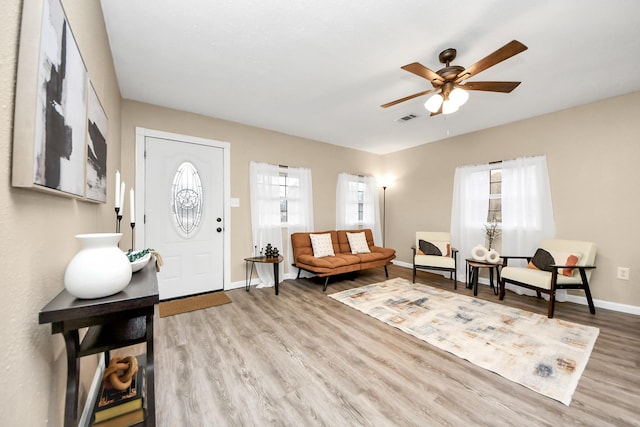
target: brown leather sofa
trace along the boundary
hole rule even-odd
[[[323,292],[327,288],[329,277],[336,275],[377,267],[384,267],[386,276],[388,277],[387,265],[390,265],[392,260],[396,258],[395,250],[374,245],[372,232],[369,228],[360,230],[334,230],[319,232],[299,232],[291,234],[291,239],[293,255],[293,265],[300,269],[314,273],[317,277],[326,277]],[[330,233],[335,256],[315,257],[309,234],[326,234]],[[353,233],[364,232],[370,253],[363,253],[353,254],[347,236],[347,232]],[[299,269],[297,279],[301,275]]]

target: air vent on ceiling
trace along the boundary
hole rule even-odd
[[[396,122],[403,123],[416,118],[418,116],[414,114],[409,114],[395,120]]]

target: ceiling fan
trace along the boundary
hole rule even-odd
[[[456,57],[457,50],[452,48],[443,50],[439,55],[439,61],[446,66],[435,72],[417,62],[406,65],[400,68],[429,80],[433,87],[432,89],[413,94],[391,102],[381,105],[382,108],[387,108],[423,95],[436,92],[425,104],[425,108],[431,112],[431,116],[442,113],[449,114],[454,112],[467,101],[469,96],[466,90],[470,90],[509,93],[517,87],[521,82],[499,82],[495,81],[479,82],[467,82],[466,80],[499,63],[526,50],[527,46],[516,40],[513,40],[489,55],[467,68],[450,64]]]

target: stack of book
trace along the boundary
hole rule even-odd
[[[144,366],[144,357],[138,356],[138,371],[133,378],[130,386],[124,390],[118,390],[111,388],[103,381],[99,394],[94,405],[93,422],[93,427],[128,427],[144,421],[144,416],[143,399],[145,371]]]

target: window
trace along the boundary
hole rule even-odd
[[[280,192],[279,190],[280,200],[280,219],[282,224],[286,224],[288,221],[288,202],[287,198],[288,188],[288,177],[286,172],[281,170],[279,173],[279,184]]]
[[[361,226],[364,220],[364,209],[365,190],[366,186],[364,182],[358,182],[356,187],[357,193],[357,204],[358,222]]]
[[[299,188],[300,186],[300,179],[294,174],[290,174],[287,167],[280,167],[279,172],[279,186],[280,208],[280,221],[282,225],[286,225],[290,223],[291,220],[290,215],[290,208],[291,204],[296,202],[297,199],[296,194],[300,194]]]
[[[203,196],[202,184],[198,172],[193,164],[189,162],[184,162],[178,168],[174,176],[171,190],[172,202],[172,207],[175,223],[182,234],[187,237],[192,236],[197,230],[200,223],[204,201]]]
[[[490,188],[489,201],[489,205],[487,219],[488,222],[493,222],[502,223],[502,169],[497,168],[489,170],[490,176],[489,182]]]
[[[339,174],[336,192],[336,229],[363,229],[368,228],[372,229],[374,240],[376,242],[382,242],[381,235],[380,216],[378,200],[378,193],[380,190],[375,177],[354,175],[346,173]]]

